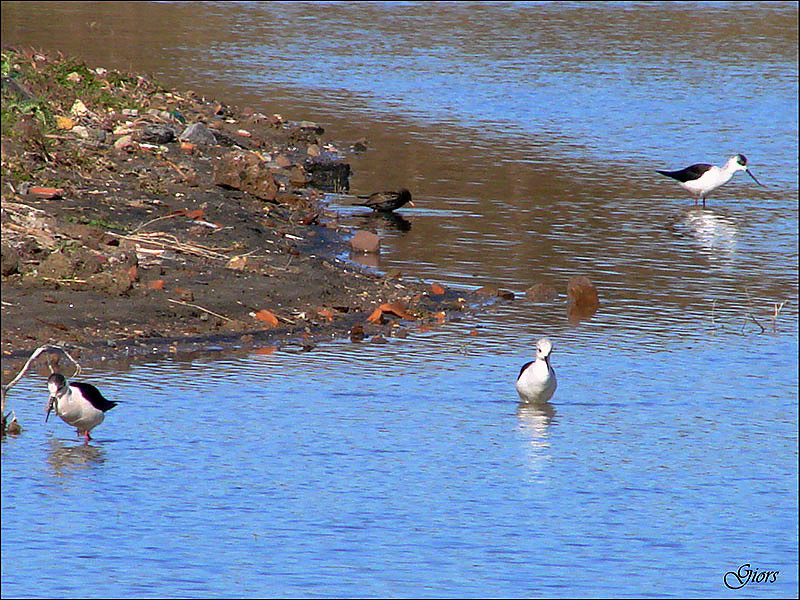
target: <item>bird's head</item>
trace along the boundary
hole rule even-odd
[[[740,153],[733,156],[729,158],[727,167],[733,168],[734,172],[737,171],[742,170],[748,173],[749,176],[759,185],[763,187],[763,184],[760,183],[749,169],[747,165],[747,160],[746,156]]]
[[[537,341],[536,350],[537,348],[537,359],[546,360],[550,356],[552,349],[552,345],[551,341],[547,338],[542,338]]]
[[[55,407],[57,411],[57,404],[58,398],[66,392],[67,386],[67,381],[65,377],[58,373],[53,373],[48,380],[48,388],[50,396],[46,408],[46,417],[45,421],[47,422],[50,413]]]
[[[414,207],[411,194],[409,190],[405,188],[401,188],[398,192],[398,200],[402,200],[403,204],[409,204]]]

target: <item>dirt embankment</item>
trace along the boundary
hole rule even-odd
[[[326,143],[323,129],[313,122],[287,122],[279,115],[223,105],[193,93],[166,90],[147,77],[95,68],[61,56],[4,49],[2,56],[2,349],[6,370],[41,344],[60,343],[87,361],[119,355],[195,352],[208,347],[279,346],[289,340],[308,347],[321,338],[348,334],[353,340],[385,338],[416,327],[440,324],[472,302],[449,290],[370,272],[340,258],[353,232],[340,228],[324,207],[324,191],[348,189],[349,155],[365,149],[363,142]]]

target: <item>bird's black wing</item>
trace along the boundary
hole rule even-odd
[[[118,402],[107,400],[96,387],[90,384],[81,382],[70,383],[70,386],[77,388],[90,403],[97,409],[105,412],[116,406]]]
[[[684,182],[698,179],[707,171],[711,168],[710,164],[698,163],[680,170],[674,171],[667,171],[657,170],[658,173],[670,177],[679,181]]]

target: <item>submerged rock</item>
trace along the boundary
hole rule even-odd
[[[379,252],[380,246],[380,239],[378,235],[369,231],[359,230],[355,234],[351,240],[350,243],[353,249],[359,251],[369,253],[374,253]]]
[[[551,300],[557,297],[558,293],[554,287],[543,283],[538,283],[529,287],[525,292],[527,298],[532,301],[537,302],[543,302]]]

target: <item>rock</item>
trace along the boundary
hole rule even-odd
[[[75,121],[71,118],[59,115],[55,117],[56,126],[58,129],[68,131],[73,129],[76,125]]]
[[[4,76],[2,78],[2,90],[5,95],[7,93],[13,95],[22,102],[27,104],[38,103],[38,99],[34,96],[24,87],[12,77]]]
[[[152,108],[147,111],[147,114],[151,115],[165,122],[168,122],[174,119],[174,115],[166,110],[161,110]]]
[[[317,144],[319,140],[318,136],[324,134],[324,129],[315,123],[308,121],[303,121],[289,131],[289,141],[293,143],[302,142],[309,144]]]
[[[529,287],[525,292],[527,298],[532,301],[537,302],[543,302],[551,300],[557,297],[558,293],[554,287],[543,283],[538,283]]]
[[[352,144],[351,149],[355,152],[365,152],[367,149],[368,143],[367,139],[362,137],[358,140]]]
[[[107,135],[106,131],[101,128],[87,128],[87,137],[92,141],[98,144],[105,144],[107,139]],[[78,127],[75,128],[77,131]]]
[[[136,146],[136,142],[134,142],[132,135],[125,135],[114,142],[114,148],[119,151],[126,151],[131,152],[135,150]]]
[[[380,246],[380,239],[378,235],[368,231],[358,230],[350,241],[351,246],[354,250],[362,252],[371,253],[379,252]]]
[[[175,140],[176,137],[175,132],[172,128],[166,125],[154,124],[145,127],[137,132],[138,141],[146,143],[156,144],[160,145],[169,143]]]
[[[103,271],[107,258],[101,254],[93,251],[85,247],[80,247],[73,250],[69,257],[72,262],[73,266],[74,277],[79,279],[94,275]]]
[[[235,256],[230,259],[226,265],[230,269],[244,271],[247,266],[248,258],[245,256]]]
[[[11,416],[11,420],[4,424],[4,433],[11,435],[18,435],[22,432],[22,428],[17,419],[16,415]],[[3,419],[6,420],[6,415],[3,415]]]
[[[201,123],[194,123],[188,126],[179,136],[179,140],[193,143],[199,145],[216,145],[217,141],[215,136],[207,126]]]
[[[257,155],[249,152],[234,152],[224,156],[215,166],[214,175],[214,184],[223,187],[245,191],[265,201],[271,201],[275,199],[279,189],[278,184],[268,167]]]
[[[61,251],[55,251],[50,254],[40,265],[38,269],[39,276],[57,279],[64,279],[73,277],[75,269],[75,265],[73,260]]]
[[[290,170],[289,175],[289,181],[293,186],[298,187],[302,187],[306,185],[311,181],[311,177],[307,174],[305,170],[301,165],[297,165]]]
[[[73,104],[70,112],[74,115],[79,117],[88,115],[89,111],[85,105],[80,99],[76,99]]]
[[[20,254],[18,250],[5,243],[2,246],[2,256],[0,261],[2,274],[3,278],[19,272],[19,268]]]
[[[474,293],[476,294],[488,296],[497,296],[500,290],[496,286],[488,285],[487,286],[483,286],[475,290]]]
[[[304,166],[311,178],[310,184],[325,191],[334,192],[346,191],[349,190],[349,179],[351,172],[349,164],[335,161],[317,161],[307,160]]]
[[[194,302],[194,296],[192,291],[178,287],[175,287],[173,290],[174,293],[178,295],[178,297],[181,301],[188,302]]]
[[[476,294],[487,296],[498,297],[505,300],[514,300],[514,293],[508,290],[501,289],[496,286],[490,285],[479,288],[473,292]]]
[[[588,278],[584,276],[575,276],[570,279],[567,290],[569,299],[568,314],[568,318],[571,323],[576,323],[583,319],[589,318],[596,312],[599,305],[598,295],[596,288]]]
[[[80,240],[82,245],[87,248],[98,249],[117,239],[108,233],[103,229],[94,226],[76,223],[64,222],[60,224],[61,232],[63,235],[74,239]]]
[[[352,326],[350,333],[350,338],[352,342],[356,343],[361,341],[364,339],[365,335],[364,329],[362,325],[357,323]]]
[[[132,283],[127,270],[122,270],[114,273],[108,272],[97,273],[88,278],[88,286],[92,289],[106,293],[112,296],[119,296],[128,292],[132,287]]]
[[[599,304],[597,290],[593,283],[585,276],[574,276],[569,280],[567,290],[569,301],[570,304],[584,308],[594,307],[596,309]]]
[[[320,135],[324,134],[324,129],[315,122],[303,120],[299,124],[300,129],[312,130],[315,134]]]
[[[280,154],[275,157],[275,162],[279,167],[284,168],[288,168],[293,164],[291,160],[283,154]]]

